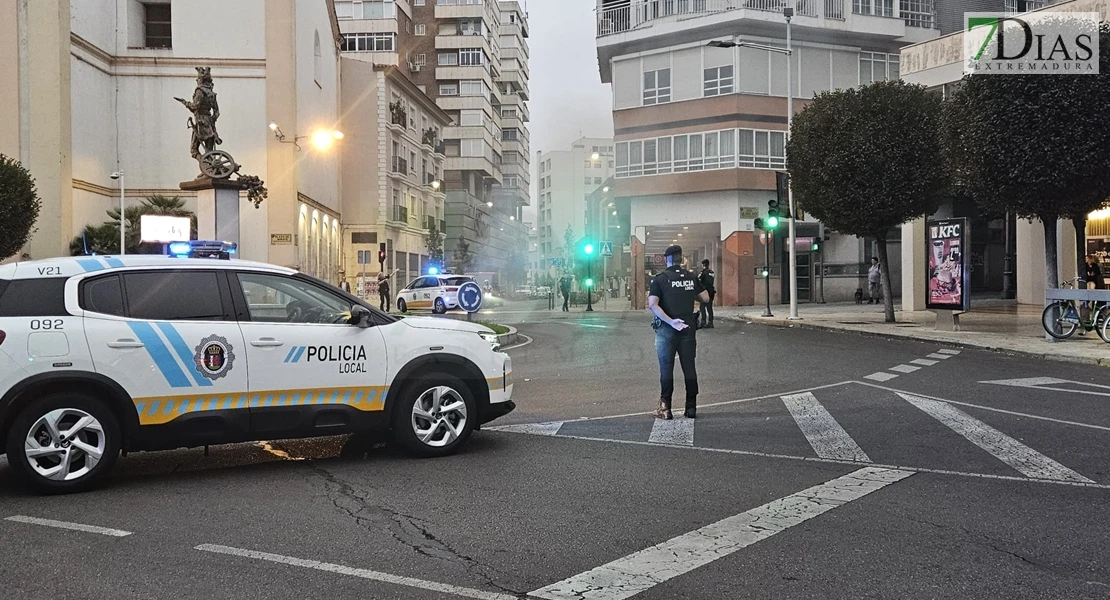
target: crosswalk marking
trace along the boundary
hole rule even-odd
[[[781,397],[784,403],[802,432],[819,457],[824,458],[871,462],[868,456],[820,403],[813,394],[806,393]]]
[[[516,433],[521,433],[546,436],[553,436],[557,435],[564,422],[560,421],[556,422],[550,422],[526,424],[499,426],[488,428],[493,430]]]
[[[937,364],[938,362],[937,360],[921,359],[915,359],[909,362],[916,365],[925,366],[932,366]]]
[[[899,392],[899,396],[1026,476],[1036,478],[1087,483],[1095,483],[1087,478],[995,429],[951,405],[947,403]]]
[[[911,373],[921,369],[921,367],[902,364],[890,368],[890,370],[905,374]]]
[[[934,359],[946,360],[952,357],[952,355],[945,353],[941,353],[937,353],[933,353],[926,356],[929,358]]]
[[[938,353],[951,355],[953,356],[958,355],[962,352],[958,350],[946,349],[942,349],[937,351],[939,352]]]
[[[898,375],[890,373],[880,372],[876,372],[864,377],[868,379],[880,382],[885,382],[894,379],[898,377]]]
[[[528,596],[552,600],[625,600],[662,583],[720,559],[836,508],[911,476],[911,471],[868,467],[725,519],[532,592]]]
[[[648,442],[652,443],[693,446],[695,419],[680,418],[682,419],[665,420],[655,419]]]

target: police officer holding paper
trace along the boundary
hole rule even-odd
[[[655,277],[650,284],[648,307],[654,317],[652,325],[656,332],[656,347],[660,370],[661,395],[659,408],[653,413],[656,418],[669,420],[673,418],[671,407],[674,388],[674,372],[675,354],[679,358],[685,382],[686,399],[684,417],[696,418],[696,399],[699,392],[695,365],[697,315],[694,301],[709,303],[709,296],[696,275],[681,267],[682,249],[678,246],[669,246],[665,252],[667,269]]]

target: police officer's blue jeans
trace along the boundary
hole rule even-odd
[[[661,400],[670,406],[674,388],[674,376],[675,356],[678,355],[685,382],[686,398],[686,408],[695,408],[698,391],[698,385],[695,365],[696,349],[696,331],[692,326],[680,332],[664,323],[656,332],[656,347],[660,370]]]

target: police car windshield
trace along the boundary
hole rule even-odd
[[[472,281],[472,277],[463,277],[457,276],[453,277],[441,278],[444,283],[449,286],[460,286],[465,283]]]

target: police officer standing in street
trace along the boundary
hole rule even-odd
[[[699,281],[709,297],[709,302],[704,302],[700,303],[700,324],[698,328],[709,329],[714,327],[713,322],[714,318],[713,305],[716,293],[715,286],[715,274],[710,267],[710,262],[707,258],[702,261],[702,269],[698,277]]]
[[[656,418],[669,420],[673,418],[671,407],[674,388],[674,362],[677,353],[684,377],[686,397],[684,416],[688,418],[696,418],[696,399],[699,391],[695,365],[697,315],[695,311],[695,300],[706,304],[711,300],[698,278],[691,272],[681,267],[682,249],[678,246],[669,246],[664,253],[667,269],[655,277],[650,284],[648,307],[654,317],[652,325],[656,332],[656,347],[660,370],[661,395],[659,408],[653,413]]]

